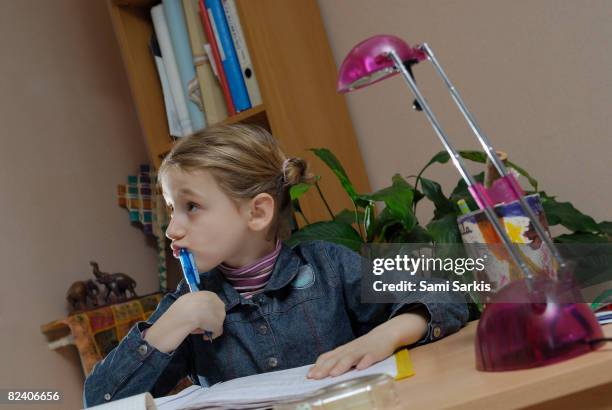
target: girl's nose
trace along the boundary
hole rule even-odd
[[[171,218],[171,219],[166,230],[166,237],[174,241],[181,239],[185,234],[185,229],[178,223],[176,218]]]

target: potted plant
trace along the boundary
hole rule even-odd
[[[345,209],[337,214],[333,214],[316,182],[312,185],[300,184],[292,187],[290,192],[295,211],[307,223],[292,235],[288,243],[293,244],[306,240],[320,239],[342,244],[357,251],[364,243],[379,242],[409,242],[462,243],[456,220],[461,213],[456,202],[463,199],[471,209],[478,209],[467,189],[466,183],[461,179],[448,196],[444,194],[440,184],[423,176],[424,172],[432,165],[438,163],[443,164],[449,162],[449,154],[444,151],[437,153],[414,178],[414,185],[399,174],[393,175],[391,185],[372,193],[357,193],[341,163],[329,149],[317,148],[310,150],[329,167],[338,178],[344,190],[352,201],[353,209]],[[559,202],[556,198],[539,189],[537,180],[516,164],[508,161],[508,166],[516,171],[528,180],[531,188],[526,194],[538,193],[541,197],[548,221],[549,226],[562,225],[571,232],[553,237],[556,243],[604,243],[612,240],[612,222],[606,221],[598,223],[591,217],[580,212],[570,202]],[[309,224],[299,205],[299,198],[314,185],[330,213],[330,220]],[[417,220],[416,213],[417,204],[423,200],[430,200],[434,206],[434,214],[431,220],[424,224]],[[484,164],[486,160],[485,153],[478,151],[459,151],[460,155],[465,159]],[[374,214],[376,202],[382,202],[384,207],[378,215]],[[484,172],[474,176],[477,181],[482,182],[484,178]]]
[[[471,210],[478,209],[462,178],[447,196],[440,184],[423,176],[426,170],[434,164],[446,164],[450,158],[446,151],[442,151],[433,156],[417,175],[406,178],[396,173],[392,178],[391,185],[372,193],[358,193],[340,162],[332,152],[324,147],[310,150],[333,171],[353,204],[353,209],[345,209],[336,214],[332,212],[318,184],[319,176],[313,184],[300,184],[291,188],[290,193],[294,210],[305,222],[304,226],[294,232],[288,242],[289,246],[307,240],[324,240],[344,245],[359,252],[365,243],[420,243],[443,244],[462,243],[456,218],[462,214],[456,202],[464,200]],[[579,243],[607,243],[612,241],[612,222],[606,221],[597,223],[593,218],[581,212],[568,202],[560,202],[556,198],[539,189],[538,182],[521,167],[508,161],[507,166],[528,180],[531,189],[525,191],[527,195],[536,193],[540,195],[549,226],[562,225],[570,232],[553,237],[556,243],[568,244]],[[330,215],[330,220],[309,223],[299,205],[299,198],[312,187],[316,188]],[[578,269],[575,273],[583,284],[611,277],[612,271],[591,266]],[[434,208],[433,217],[424,224],[416,218],[416,206],[424,200],[432,201]],[[480,151],[458,151],[463,159],[485,164],[487,155]],[[484,171],[474,176],[477,181],[483,183]],[[376,203],[383,203],[383,209],[377,214],[375,208]],[[612,266],[612,257],[606,253],[604,257],[609,258]]]

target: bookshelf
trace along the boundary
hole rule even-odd
[[[304,157],[310,162],[313,172],[321,176],[320,187],[335,214],[345,208],[352,209],[350,200],[331,171],[307,149],[312,148],[327,147],[337,155],[358,191],[367,192],[370,188],[363,161],[344,98],[335,92],[337,69],[329,46],[316,0],[237,0],[238,12],[260,88],[263,104],[226,119],[226,123],[246,122],[259,124],[270,130],[279,140],[287,155]],[[153,165],[157,168],[174,143],[168,131],[161,87],[148,43],[153,30],[149,9],[160,0],[107,0],[111,18],[124,62],[136,110]],[[329,219],[329,214],[315,190],[310,190],[301,201],[301,205],[310,222]]]

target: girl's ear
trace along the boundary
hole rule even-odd
[[[272,222],[274,215],[275,202],[273,197],[267,193],[260,193],[249,201],[248,218],[248,224],[249,228],[255,231],[260,231],[268,229]]]

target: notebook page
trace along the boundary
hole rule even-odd
[[[296,368],[259,374],[236,379],[217,384],[209,388],[202,388],[198,386],[191,386],[176,395],[155,399],[156,404],[159,410],[179,410],[231,405],[235,408],[250,404],[265,404],[277,401],[302,397],[319,389],[336,383],[367,375],[386,373],[393,377],[397,375],[395,356],[390,357],[366,369],[360,370],[354,369],[342,375],[319,380],[307,379],[306,375],[312,364]]]

